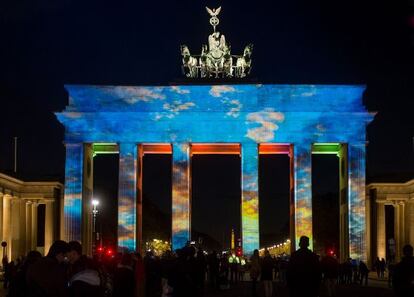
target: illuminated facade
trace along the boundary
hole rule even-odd
[[[7,244],[5,251],[9,260],[14,260],[21,256],[26,256],[28,251],[37,250],[43,254],[47,252],[55,239],[59,238],[60,230],[56,227],[60,225],[60,215],[63,215],[63,185],[58,182],[26,182],[4,174],[0,173],[0,234],[1,242],[5,241]],[[38,216],[40,206],[44,206],[44,216]],[[40,238],[39,231],[45,234]],[[44,226],[43,230],[39,230],[39,226]],[[42,223],[38,220],[44,219]]]
[[[367,227],[368,235],[368,258],[372,264],[377,257],[398,261],[401,259],[403,246],[407,244],[414,246],[414,179],[409,181],[398,183],[372,183],[367,186],[367,196],[366,203],[367,217],[369,224]],[[386,230],[389,225],[388,231],[392,231],[387,235]],[[385,208],[388,208],[388,213]]]
[[[172,154],[172,244],[174,249],[184,246],[190,238],[191,218],[191,155],[201,153],[239,154],[241,158],[241,185],[242,189],[241,206],[242,245],[244,253],[250,253],[259,246],[258,154],[289,154],[291,161],[291,241],[294,247],[302,234],[312,238],[312,223],[311,154],[336,154],[340,157],[341,217],[341,246],[345,246],[342,257],[366,258],[365,185],[365,128],[372,118],[362,104],[363,86],[305,85],[263,85],[243,84],[239,85],[198,85],[146,87],[132,86],[66,86],[70,96],[68,108],[56,115],[66,129],[66,151],[65,224],[65,235],[67,240],[77,239],[89,244],[91,236],[87,226],[90,218],[91,180],[94,154],[120,152],[118,249],[136,250],[142,248],[142,156],[148,153],[159,152]]]

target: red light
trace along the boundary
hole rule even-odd
[[[332,255],[334,255],[334,250],[330,249],[332,250],[329,250],[329,254]]]
[[[102,246],[101,248],[100,246],[97,250],[99,251],[97,252],[102,252],[103,250]]]
[[[237,247],[236,251],[236,255],[239,257],[242,256],[242,251],[240,247]]]
[[[106,252],[108,256],[112,255],[113,253],[112,249],[108,249]]]

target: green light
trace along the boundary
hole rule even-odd
[[[314,143],[312,146],[312,154],[334,154],[338,156],[339,157],[340,156],[341,148],[342,144],[338,143]]]
[[[93,156],[95,157],[96,155],[103,154],[118,154],[119,152],[119,148],[117,144],[115,143],[94,143],[93,146]]]

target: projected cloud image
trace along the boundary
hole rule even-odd
[[[296,239],[303,234],[312,238],[311,148],[313,143],[348,143],[351,148],[349,152],[349,187],[348,194],[350,218],[349,223],[350,253],[353,258],[365,258],[364,215],[365,154],[360,145],[365,145],[365,127],[372,119],[362,104],[362,86],[309,85],[265,85],[245,84],[240,85],[197,85],[151,87],[129,86],[66,86],[70,96],[69,104],[65,111],[55,114],[66,129],[65,140],[68,144],[95,143],[103,142],[135,145],[142,143],[173,143],[173,177],[172,244],[175,249],[184,246],[190,238],[190,158],[190,143],[240,143],[242,148],[242,195],[241,199],[242,219],[242,237],[244,252],[249,253],[259,246],[259,207],[257,167],[257,143],[281,143],[293,145],[295,161],[294,179]],[[124,182],[119,189],[119,231],[118,246],[134,251],[136,245],[136,217],[134,205],[136,201],[135,153],[129,148],[120,158],[120,181]],[[64,212],[66,238],[80,238],[82,191],[82,151],[68,146],[67,150],[65,199]]]

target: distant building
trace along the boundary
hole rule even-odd
[[[60,218],[60,213],[63,213],[63,184],[55,181],[35,182],[28,182],[0,173],[0,238],[2,242],[6,242],[7,246],[5,251],[9,260],[13,260],[25,254],[31,250],[37,250],[42,253],[46,253],[55,239],[60,238]]]
[[[367,200],[366,198],[367,221],[371,223],[367,226],[368,250],[368,258],[372,263],[377,257],[386,259],[390,261],[394,260],[398,262],[401,257],[402,247],[406,244],[410,244],[414,246],[414,178],[409,181],[398,183],[372,183],[367,185]]]

